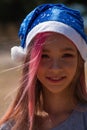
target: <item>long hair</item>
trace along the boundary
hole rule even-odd
[[[47,38],[47,32],[46,34],[42,33],[43,34],[38,34],[31,42],[28,47],[28,51],[24,62],[22,74],[21,84],[18,90],[17,95],[14,101],[10,107],[9,109],[4,116],[0,121],[0,125],[1,124],[5,122],[10,119],[14,119],[15,120],[15,124],[13,128],[13,130],[18,130],[16,129],[20,130],[22,129],[27,130],[29,127],[29,130],[31,130],[33,125],[34,119],[35,109],[36,111],[35,105],[38,106],[36,102],[36,98],[39,99],[34,97],[37,95],[37,91],[35,87],[37,83],[36,84],[37,80],[37,79],[36,75],[38,67],[40,61],[41,55],[43,44],[45,40],[46,36]],[[36,95],[35,92],[36,91]]]
[[[46,33],[41,33],[36,36],[31,42],[28,47],[28,51],[24,62],[22,74],[21,84],[18,91],[17,95],[13,103],[10,108],[5,115],[1,120],[0,122],[1,124],[7,121],[8,120],[13,119],[14,121],[15,122],[13,127],[12,130],[33,130],[35,121],[36,120],[35,115],[36,114],[43,109],[42,106],[42,100],[41,96],[42,90],[41,84],[38,80],[36,74],[37,76],[38,67],[40,62],[42,51],[43,46],[46,39],[48,37],[54,34],[50,32],[44,32]],[[86,102],[87,104],[86,89],[85,79],[84,70],[84,62],[79,54],[78,62],[78,66],[77,73],[75,79],[76,77],[76,86],[74,90],[74,93],[79,102],[85,103]]]
[[[85,70],[85,65],[84,61],[81,57],[80,53],[78,51],[78,62],[77,69],[75,77],[76,83],[74,91],[74,96],[76,96],[77,100],[82,103],[87,103],[87,88],[86,83]]]

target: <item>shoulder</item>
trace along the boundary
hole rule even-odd
[[[87,125],[87,105],[84,105],[83,108],[82,114],[84,119],[86,122]]]
[[[11,130],[14,124],[14,121],[12,120],[8,120],[10,121],[7,121],[3,124],[0,126],[0,130]]]
[[[81,113],[82,115],[87,116],[87,103],[85,104],[79,104],[77,107],[77,111]]]
[[[79,111],[78,109],[78,114],[76,115],[80,115],[78,117],[80,118],[78,120],[82,121],[84,125],[86,128],[87,130],[87,103],[85,104],[80,104]]]

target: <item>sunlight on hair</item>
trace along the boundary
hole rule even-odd
[[[13,70],[18,69],[20,68],[21,70],[20,66],[21,67],[24,65],[20,65],[18,66],[7,69],[3,69],[5,70],[0,71],[0,74],[2,74]]]
[[[11,68],[5,69],[1,71],[0,70],[0,74],[1,74],[11,71],[19,69],[22,69],[22,67],[33,62],[35,59],[34,59],[30,61],[25,64],[21,64]]]

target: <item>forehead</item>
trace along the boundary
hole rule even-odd
[[[44,43],[44,45],[43,49],[45,50],[49,49],[47,50],[51,49],[56,50],[62,49],[60,50],[72,50],[77,51],[77,49],[73,42],[69,39],[63,35],[61,34],[55,33],[51,33],[46,39]]]

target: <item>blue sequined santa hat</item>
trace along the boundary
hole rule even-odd
[[[82,57],[86,62],[87,58],[87,37],[84,31],[84,25],[83,20],[81,16],[79,11],[69,8],[62,4],[42,4],[34,9],[33,11],[29,13],[23,21],[20,27],[19,34],[21,45],[18,47],[16,46],[11,49],[11,53],[12,59],[19,61],[24,60],[22,59],[26,56],[27,48],[30,42],[38,33],[51,31],[52,32],[56,32],[64,35],[72,41],[75,45],[79,51]]]

